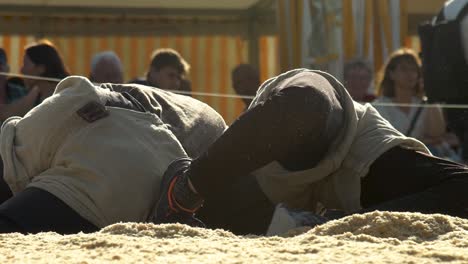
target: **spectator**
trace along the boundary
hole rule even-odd
[[[123,69],[122,63],[116,53],[112,51],[106,51],[95,54],[91,62],[91,66],[90,81],[97,83],[116,83],[120,84],[124,82]]]
[[[378,105],[378,103],[388,103],[411,104],[419,105],[425,102],[423,97],[424,93],[421,80],[421,63],[417,55],[413,50],[404,48],[396,51],[391,55],[383,70],[383,77],[380,86],[379,93],[382,95],[375,101],[377,110],[386,119],[398,130],[405,135],[419,139],[424,143],[433,151],[441,149],[440,144],[444,145],[444,150],[448,150],[450,147],[446,148],[444,138],[447,134],[444,116],[441,108],[437,107],[424,108],[420,107],[397,106],[387,105]],[[440,153],[434,152],[435,155],[456,159],[455,154],[451,152],[442,154],[440,150]]]
[[[369,89],[372,79],[372,70],[368,63],[363,60],[357,59],[349,62],[345,64],[344,69],[344,84],[347,90],[350,94],[353,99],[359,102],[370,102],[374,100],[375,96],[369,93]]]
[[[63,62],[61,55],[54,45],[49,40],[43,40],[38,42],[33,43],[26,47],[21,72],[26,75],[36,76],[48,78],[53,78],[60,80],[68,76],[69,72]],[[26,78],[25,81],[26,88],[32,89],[37,88],[39,92],[39,95],[36,102],[36,105],[43,101],[53,93],[56,87],[57,81]]]
[[[166,90],[181,90],[181,81],[188,73],[190,67],[188,63],[182,58],[178,52],[172,49],[157,49],[153,54],[151,59],[151,63],[149,69],[147,73],[147,81],[148,85]]]
[[[249,64],[240,64],[233,69],[231,75],[232,81],[232,85],[236,93],[239,95],[252,97],[255,96],[257,90],[260,85],[260,79],[258,70]],[[242,98],[247,108],[251,104],[252,98]]]
[[[69,75],[68,71],[64,65],[61,57],[59,53],[52,43],[46,40],[43,40],[29,45],[26,47],[21,72],[26,75],[62,79]],[[2,105],[0,109],[0,120],[2,121],[11,116],[22,116],[35,106],[39,104],[48,97],[51,96],[55,89],[56,81],[42,80],[31,78],[24,78],[25,87],[29,90],[28,94],[16,102],[8,105]]]
[[[0,75],[0,104],[7,104],[11,103],[24,96],[27,92],[24,87],[24,83],[23,83],[22,79],[16,78],[9,78],[5,75]],[[5,73],[9,73],[9,67],[6,54],[4,50],[0,47],[0,72]]]

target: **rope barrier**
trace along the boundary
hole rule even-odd
[[[252,99],[255,97],[251,96],[232,94],[210,93],[204,92],[194,92],[196,91],[188,92],[190,91],[170,90],[168,89],[164,91],[167,91],[172,92],[180,94],[204,96],[220,97],[231,98]],[[17,77],[27,79],[37,80],[53,82],[57,82],[57,83],[61,81],[61,79],[55,78],[44,77],[28,75],[12,73],[0,72],[0,76]],[[93,83],[96,84],[100,84],[98,83]]]
[[[58,82],[57,83],[61,81],[61,79],[45,77],[28,75],[19,74],[3,72],[0,72],[1,77],[2,76],[13,77],[18,77],[26,79],[39,80],[54,82]]]
[[[389,106],[408,107],[412,107],[431,108],[442,108],[461,109],[468,109],[468,105],[460,104],[444,104],[438,103],[434,104],[430,103],[422,104],[399,103],[384,103],[376,102],[374,103],[370,103],[374,106]]]
[[[387,106],[410,107],[435,108],[465,109],[468,109],[468,105],[460,104],[439,104],[441,103],[433,104],[428,104],[430,103],[422,104],[396,103],[390,103],[376,102],[371,104],[374,106]],[[164,90],[167,91],[172,92],[180,94],[202,96],[220,97],[229,98],[252,99],[255,97],[251,96],[232,94],[212,93],[206,92],[199,92],[191,91],[193,92],[174,90]],[[45,81],[53,82],[57,82],[57,83],[61,81],[61,79],[36,76],[20,74],[12,73],[0,72],[0,76],[18,77],[26,79],[40,80]],[[94,84],[99,84],[98,82]]]

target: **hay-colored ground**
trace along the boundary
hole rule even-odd
[[[0,235],[0,263],[164,263],[297,263],[434,263],[439,262],[468,263],[468,220],[440,215],[428,215],[404,213],[375,212],[362,215],[355,215],[331,222],[293,237],[298,231],[290,233],[284,237],[241,237],[225,231],[199,229],[181,225],[160,225],[128,223],[112,225],[96,233],[61,236],[55,233],[43,233],[35,235],[6,234]]]

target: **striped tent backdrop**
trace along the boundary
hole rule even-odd
[[[410,35],[405,38],[404,45],[405,47],[410,48],[414,50],[418,53],[421,51],[421,44],[420,39],[418,35]]]
[[[172,48],[178,51],[187,61],[191,66],[189,77],[192,83],[192,91],[197,92],[224,94],[234,94],[230,77],[231,71],[238,63],[248,63],[248,45],[245,40],[237,36],[212,35],[208,36],[169,36],[165,37],[139,36],[49,36],[45,37],[55,44],[63,56],[65,63],[72,74],[88,76],[90,71],[90,65],[93,54],[101,51],[112,50],[120,57],[124,66],[125,80],[129,80],[138,77],[144,76],[150,62],[150,57],[153,51],[158,48]],[[261,36],[258,42],[261,80],[265,80],[279,73],[278,44],[278,38],[274,36]],[[19,73],[24,53],[24,47],[36,39],[31,35],[0,35],[0,44],[6,51],[12,73]],[[240,99],[217,96],[195,96],[196,98],[209,104],[221,114],[229,125],[242,112],[244,105]]]
[[[301,37],[304,35],[303,29],[304,23],[303,19],[304,17],[304,4],[305,0],[283,0],[277,2],[279,33],[280,41],[279,45],[280,49],[280,64],[282,72],[295,68],[304,66],[304,58],[302,52],[304,44]]]
[[[389,54],[394,50],[404,45],[407,38],[408,21],[407,0],[286,0],[278,2],[279,45],[280,49],[281,69],[286,70],[296,67],[319,66],[324,65],[323,68],[338,76],[341,76],[343,62],[358,57],[371,61],[376,71],[381,68]]]
[[[372,63],[375,71],[377,71],[381,69],[390,53],[403,46],[413,47],[409,45],[408,26],[408,0],[343,0],[343,59],[346,61],[355,58],[359,58],[366,59]]]
[[[342,37],[341,36],[341,29],[342,25],[341,20],[341,0],[283,0],[277,2],[279,33],[279,40],[281,71],[284,71],[299,67],[313,68],[327,71],[339,76],[342,66],[342,62],[340,57]]]

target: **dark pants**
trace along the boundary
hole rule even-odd
[[[272,161],[277,160],[286,168],[292,170],[301,170],[314,167],[324,155],[332,140],[341,127],[328,124],[331,115],[342,115],[342,110],[333,93],[314,88],[287,88],[274,95],[262,105],[257,106],[243,114],[205,153],[193,162],[188,174],[194,186],[205,199],[205,206],[200,211],[199,216],[209,227],[227,229],[239,234],[253,233],[261,234],[266,231],[275,207],[263,193],[255,179],[250,173]],[[372,164],[369,174],[362,180],[361,200],[366,210],[408,211],[428,213],[443,213],[467,218],[468,198],[468,169],[462,165],[413,151],[397,147],[386,152]]]
[[[0,158],[0,233],[7,233],[18,232],[22,233],[55,232],[62,234],[68,234],[81,232],[93,232],[99,229],[82,217],[58,198],[44,190],[36,188],[27,188],[21,192],[14,196],[3,178],[3,163]]]
[[[468,219],[468,167],[454,162],[404,148],[396,147],[381,155],[371,166],[369,173],[361,182],[361,204],[365,208],[362,212],[377,210],[386,211],[393,211],[431,213],[441,213]]]
[[[5,233],[18,232],[23,233],[54,232],[62,234],[69,234],[81,232],[93,232],[98,231],[98,228],[82,217],[62,201],[50,193],[40,189],[31,187],[26,189],[4,202],[0,206],[0,233]]]

